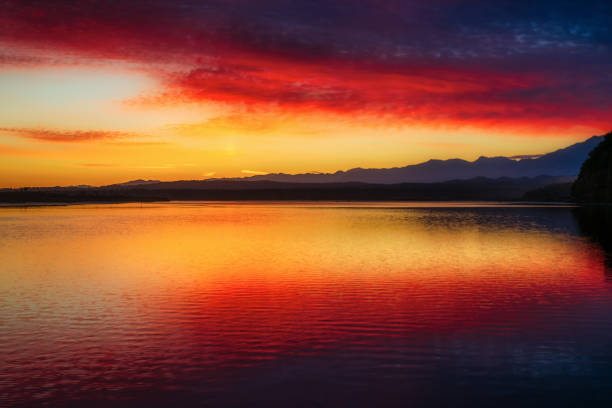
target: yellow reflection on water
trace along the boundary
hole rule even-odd
[[[187,203],[188,204],[106,205],[0,210],[5,233],[0,253],[4,261],[2,283],[5,287],[13,282],[62,281],[71,286],[80,281],[97,282],[95,286],[114,288],[125,285],[135,290],[179,284],[205,285],[212,282],[289,281],[306,285],[355,280],[395,280],[442,283],[468,281],[472,284],[493,279],[509,283],[554,285],[564,282],[570,272],[573,278],[587,279],[598,266],[601,259],[586,250],[578,238],[548,230],[516,209],[514,215],[480,214],[465,208],[455,211],[450,208],[411,208],[334,204],[279,204]]]
[[[594,339],[607,331],[605,316],[612,299],[601,250],[577,234],[570,209],[465,205],[308,203],[171,203],[138,205],[132,204],[0,209],[0,326],[0,364],[10,369],[5,377],[8,393],[18,400],[56,401],[68,395],[92,395],[110,387],[117,390],[154,389],[166,386],[187,386],[194,381],[216,381],[219,370],[260,367],[265,362],[293,357],[320,358],[331,350],[340,350],[347,363],[365,361],[366,374],[384,364],[434,368],[438,357],[462,355],[458,332],[483,340],[474,347],[480,357],[480,346],[490,347],[487,356],[496,361],[507,361],[507,337],[544,336],[552,361],[573,351],[562,347],[573,334],[591,332]],[[410,380],[423,380],[418,371],[398,370]],[[543,347],[537,346],[524,359],[540,358]],[[50,393],[32,393],[50,384]],[[471,359],[455,360],[469,368]]]

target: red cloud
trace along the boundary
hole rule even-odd
[[[612,59],[601,52],[601,45],[585,43],[587,37],[560,39],[554,29],[549,36],[543,24],[534,32],[521,20],[503,22],[516,24],[503,30],[477,18],[488,13],[495,18],[502,7],[478,5],[476,10],[450,2],[429,6],[416,2],[364,2],[354,6],[333,1],[309,2],[305,6],[315,17],[327,10],[334,19],[331,23],[296,12],[296,7],[268,0],[257,2],[257,6],[238,0],[200,4],[158,1],[100,2],[86,3],[61,1],[50,8],[38,2],[6,0],[0,8],[0,40],[19,55],[0,58],[6,64],[42,63],[51,56],[55,62],[61,55],[71,64],[78,57],[134,63],[163,79],[166,87],[158,93],[131,102],[169,104],[187,101],[215,101],[242,106],[263,106],[295,113],[312,110],[352,115],[363,113],[372,116],[390,117],[393,121],[437,125],[505,126],[527,128],[586,126],[603,130],[611,125]],[[42,140],[63,141],[114,137],[92,133],[34,132]],[[459,8],[466,21],[453,21]],[[27,50],[46,50],[32,57],[27,57]],[[527,32],[517,38],[516,30]]]

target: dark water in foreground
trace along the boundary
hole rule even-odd
[[[298,204],[172,203],[142,205],[122,204],[0,210],[0,406],[140,407],[243,406],[271,407],[408,406],[612,406],[612,276],[607,234],[612,220],[601,211],[582,211],[571,208],[402,204]]]

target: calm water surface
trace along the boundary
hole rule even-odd
[[[170,203],[137,205],[133,204],[0,209],[0,406],[103,407],[212,406],[303,407],[376,406],[606,406],[612,403],[612,271],[608,248],[600,236],[606,225],[571,208],[454,204],[386,204]]]

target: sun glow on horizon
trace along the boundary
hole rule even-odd
[[[611,85],[606,76],[612,63],[589,37],[568,31],[564,43],[544,28],[531,32],[521,16],[509,16],[507,31],[492,30],[471,7],[465,7],[465,21],[450,22],[447,33],[416,24],[397,24],[396,14],[416,23],[424,10],[409,2],[403,11],[388,3],[376,8],[389,31],[381,31],[380,23],[366,20],[356,31],[345,31],[346,23],[372,12],[369,2],[350,8],[337,4],[337,24],[328,25],[295,13],[291,6],[263,2],[255,16],[243,3],[230,10],[211,3],[185,15],[180,3],[169,5],[134,1],[109,9],[92,4],[73,7],[61,2],[55,8],[6,2],[0,18],[0,187],[43,186],[86,184],[99,185],[143,178],[169,180],[240,176],[265,173],[333,172],[353,168],[389,168],[439,159],[543,154],[610,130],[612,109],[607,97]],[[449,9],[432,5],[433,14],[447,22]],[[580,22],[583,16],[574,9],[563,18]],[[236,22],[253,21],[241,31],[236,31]],[[324,14],[331,4],[319,4],[316,11]],[[498,18],[496,9],[485,8],[492,18]],[[510,34],[517,30],[528,31],[519,37]],[[82,21],[96,21],[94,30]],[[266,13],[274,5],[275,15]],[[468,36],[464,27],[474,31]]]

